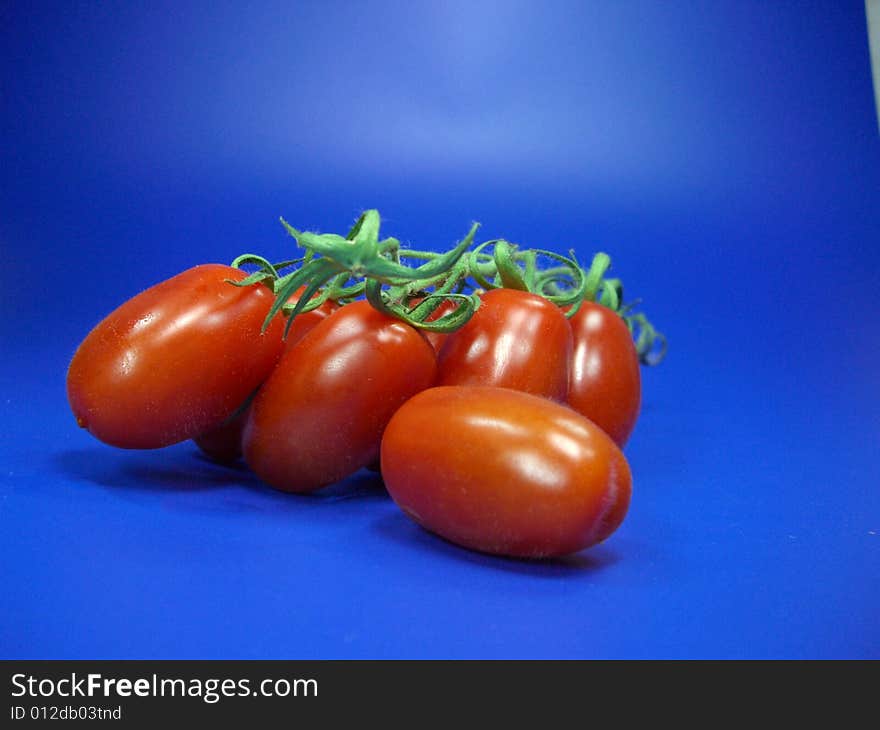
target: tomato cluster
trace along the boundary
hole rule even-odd
[[[124,448],[157,448],[192,438],[207,455],[223,463],[241,458],[267,485],[290,493],[309,493],[377,463],[391,498],[416,522],[453,542],[479,551],[525,557],[564,555],[603,541],[621,524],[630,502],[631,474],[621,449],[634,428],[640,405],[639,356],[629,328],[618,312],[594,301],[581,301],[574,314],[539,293],[503,287],[482,291],[466,323],[447,333],[441,325],[455,317],[453,297],[430,309],[421,327],[376,306],[376,293],[341,301],[316,294],[316,287],[288,285],[280,294],[260,276],[218,264],[192,268],[132,298],[99,323],[76,351],[67,374],[68,397],[77,422],[102,441]],[[430,295],[414,293],[407,304],[412,312]],[[284,316],[270,316],[281,308],[288,316],[286,341]]]
[[[630,332],[622,319],[609,309],[593,302],[585,302],[569,321],[560,309],[538,295],[516,290],[496,289],[482,295],[482,304],[469,322],[445,342],[438,355],[440,385],[489,385],[517,390],[565,403],[597,424],[622,447],[634,428],[640,407],[640,385],[639,362]]]

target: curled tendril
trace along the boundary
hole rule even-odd
[[[236,258],[231,264],[232,267],[240,269],[244,264],[250,264],[259,266],[258,270],[250,274],[243,279],[239,280],[234,280],[228,279],[227,281],[238,287],[245,287],[257,283],[266,283],[272,288],[271,282],[275,280],[278,276],[276,268],[269,261],[262,257],[254,254],[245,254]]]
[[[567,317],[573,317],[584,301],[595,301],[621,315],[630,331],[641,363],[655,366],[666,354],[667,342],[642,313],[633,312],[637,302],[624,303],[622,281],[605,277],[612,261],[606,253],[597,253],[586,270],[579,265],[573,250],[566,256],[544,249],[523,249],[503,239],[493,239],[472,247],[479,224],[474,222],[466,236],[445,253],[403,248],[398,238],[378,238],[381,220],[377,210],[363,212],[345,236],[299,231],[282,218],[282,225],[304,251],[304,256],[275,263],[257,254],[245,254],[232,261],[232,267],[252,266],[257,268],[244,279],[230,282],[240,287],[260,283],[272,288],[276,297],[263,324],[264,331],[273,317],[281,313],[287,318],[285,335],[297,315],[318,308],[328,300],[347,302],[364,296],[376,309],[424,330],[447,333],[464,326],[480,305],[479,293],[496,288],[511,288],[536,293],[563,308]],[[445,301],[453,304],[452,310],[433,318]]]
[[[568,257],[543,249],[533,249],[519,250],[516,245],[502,239],[484,242],[471,252],[469,263],[469,274],[479,286],[486,290],[498,288],[520,289],[537,294],[564,308],[573,308],[566,311],[566,316],[572,316],[586,295],[588,280],[587,276],[572,256]],[[540,259],[551,260],[555,266],[542,269],[537,265]],[[492,246],[491,255],[485,251]]]
[[[619,313],[622,305],[623,292],[622,283],[619,279],[609,279],[602,282],[597,301],[601,304]]]
[[[642,313],[637,314],[625,316],[624,319],[629,327],[635,341],[635,346],[641,363],[650,366],[658,364],[665,356],[667,349],[667,338],[655,329]]]
[[[426,294],[419,303],[411,308],[395,297],[395,289],[384,290],[381,283],[375,280],[367,280],[365,287],[366,299],[379,311],[402,320],[416,328],[441,333],[450,333],[462,327],[473,315],[480,303],[478,296],[454,293],[434,293]],[[433,320],[428,319],[445,300],[456,303],[454,309]],[[398,289],[396,294],[402,293]]]
[[[547,299],[561,307],[566,308],[566,317],[572,317],[585,297],[588,280],[582,268],[577,263],[573,255],[567,257],[548,250],[534,249],[535,256],[545,258],[562,265],[548,270],[554,272],[549,280],[553,282],[554,291],[543,294]],[[543,274],[536,272],[528,277],[534,280],[536,286],[532,290],[539,294],[544,287],[544,283],[548,279],[542,279]],[[526,259],[526,271],[528,275],[530,261]]]

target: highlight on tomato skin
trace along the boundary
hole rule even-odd
[[[506,387],[562,402],[566,399],[573,342],[571,327],[561,309],[541,296],[520,290],[502,288],[491,290],[481,295],[481,304],[471,319],[460,329],[448,336],[438,354],[438,385],[476,385]]]
[[[260,330],[274,298],[271,289],[262,285],[236,287],[227,280],[240,281],[247,275],[242,270],[219,264],[205,264],[191,268],[140,293],[113,311],[86,336],[74,355],[67,373],[67,395],[77,423],[103,442],[117,447],[141,449],[157,448],[188,440],[220,426],[270,373],[283,352],[283,320],[275,318],[265,333]]]
[[[617,313],[597,303],[585,301],[570,321],[574,337],[574,345],[569,382],[567,402],[571,407],[597,424],[621,447],[627,442],[638,420],[641,401],[641,379],[638,355],[630,332],[623,320]]]
[[[393,417],[384,432],[381,449],[381,469],[388,493],[409,517],[427,529],[463,547],[488,553],[527,558],[560,556],[577,552],[607,539],[622,523],[630,502],[632,482],[630,469],[621,451],[597,425],[565,406],[536,396],[504,388],[471,386],[445,386],[428,389],[408,400]]]
[[[243,441],[245,461],[260,479],[279,490],[297,493],[311,492],[338,481],[377,460],[381,436],[391,416],[410,397],[433,384],[436,373],[436,358],[428,341],[410,325],[379,312],[362,299],[341,308],[322,321],[286,353],[257,395],[245,428]]]

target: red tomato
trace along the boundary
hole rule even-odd
[[[68,399],[78,423],[99,439],[111,445],[128,448],[156,448],[183,441],[218,426],[235,411],[272,370],[282,351],[283,318],[276,318],[264,335],[259,331],[274,298],[272,292],[263,285],[236,288],[225,279],[242,280],[247,273],[227,266],[208,264],[195,267],[146,290],[120,306],[93,329],[77,349],[67,375]]]
[[[566,397],[572,348],[572,334],[570,326],[561,310],[543,297],[523,291],[497,288],[482,295],[480,306],[468,323],[447,338],[438,356],[438,385],[480,385],[505,387],[561,401]]]
[[[202,452],[216,462],[223,464],[231,464],[240,458],[242,454],[242,438],[244,426],[248,417],[249,407],[241,410],[221,425],[192,439]]]
[[[405,323],[376,311],[367,301],[360,301],[344,306],[320,323],[284,356],[256,397],[244,433],[244,460],[262,480],[279,489],[292,492],[310,492],[344,478],[377,459],[382,432],[396,409],[414,394],[432,385],[437,368],[432,348],[421,334]]]
[[[599,425],[618,445],[623,446],[631,434],[639,415],[641,387],[638,356],[630,332],[620,316],[608,308],[594,302],[585,302],[571,320],[574,337],[574,348],[569,385],[568,402],[570,406]]]
[[[622,452],[600,428],[570,409],[552,401],[507,389],[487,387],[434,387],[415,396],[399,409],[386,428],[381,447],[381,468],[386,487],[397,504],[417,523],[453,542],[478,551],[521,557],[559,556],[575,552],[606,539],[621,524],[628,508],[631,491],[631,473]]]
[[[289,350],[304,336],[319,323],[340,307],[338,303],[329,299],[320,306],[310,311],[297,315],[288,331],[285,343],[285,350]],[[296,304],[305,289],[304,285],[289,299],[287,303]]]

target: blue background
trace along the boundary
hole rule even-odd
[[[0,656],[7,658],[710,657],[880,657],[880,317],[880,137],[874,112],[864,9],[862,2],[322,2],[1,3],[0,8],[0,299],[2,306],[0,501]],[[480,219],[482,239],[500,236],[531,246],[613,254],[613,268],[672,342],[667,361],[644,374],[643,416],[626,451],[636,478],[633,505],[624,526],[605,544],[567,560],[532,564],[469,553],[421,531],[397,510],[374,477],[360,475],[315,497],[291,497],[267,489],[246,472],[213,466],[186,443],[160,452],[114,451],[77,429],[66,402],[63,374],[76,345],[102,316],[132,294],[197,262],[230,260],[245,249],[283,259],[292,247],[277,221],[279,214],[303,228],[342,231],[366,207],[380,208],[387,233],[426,247],[446,247]]]

